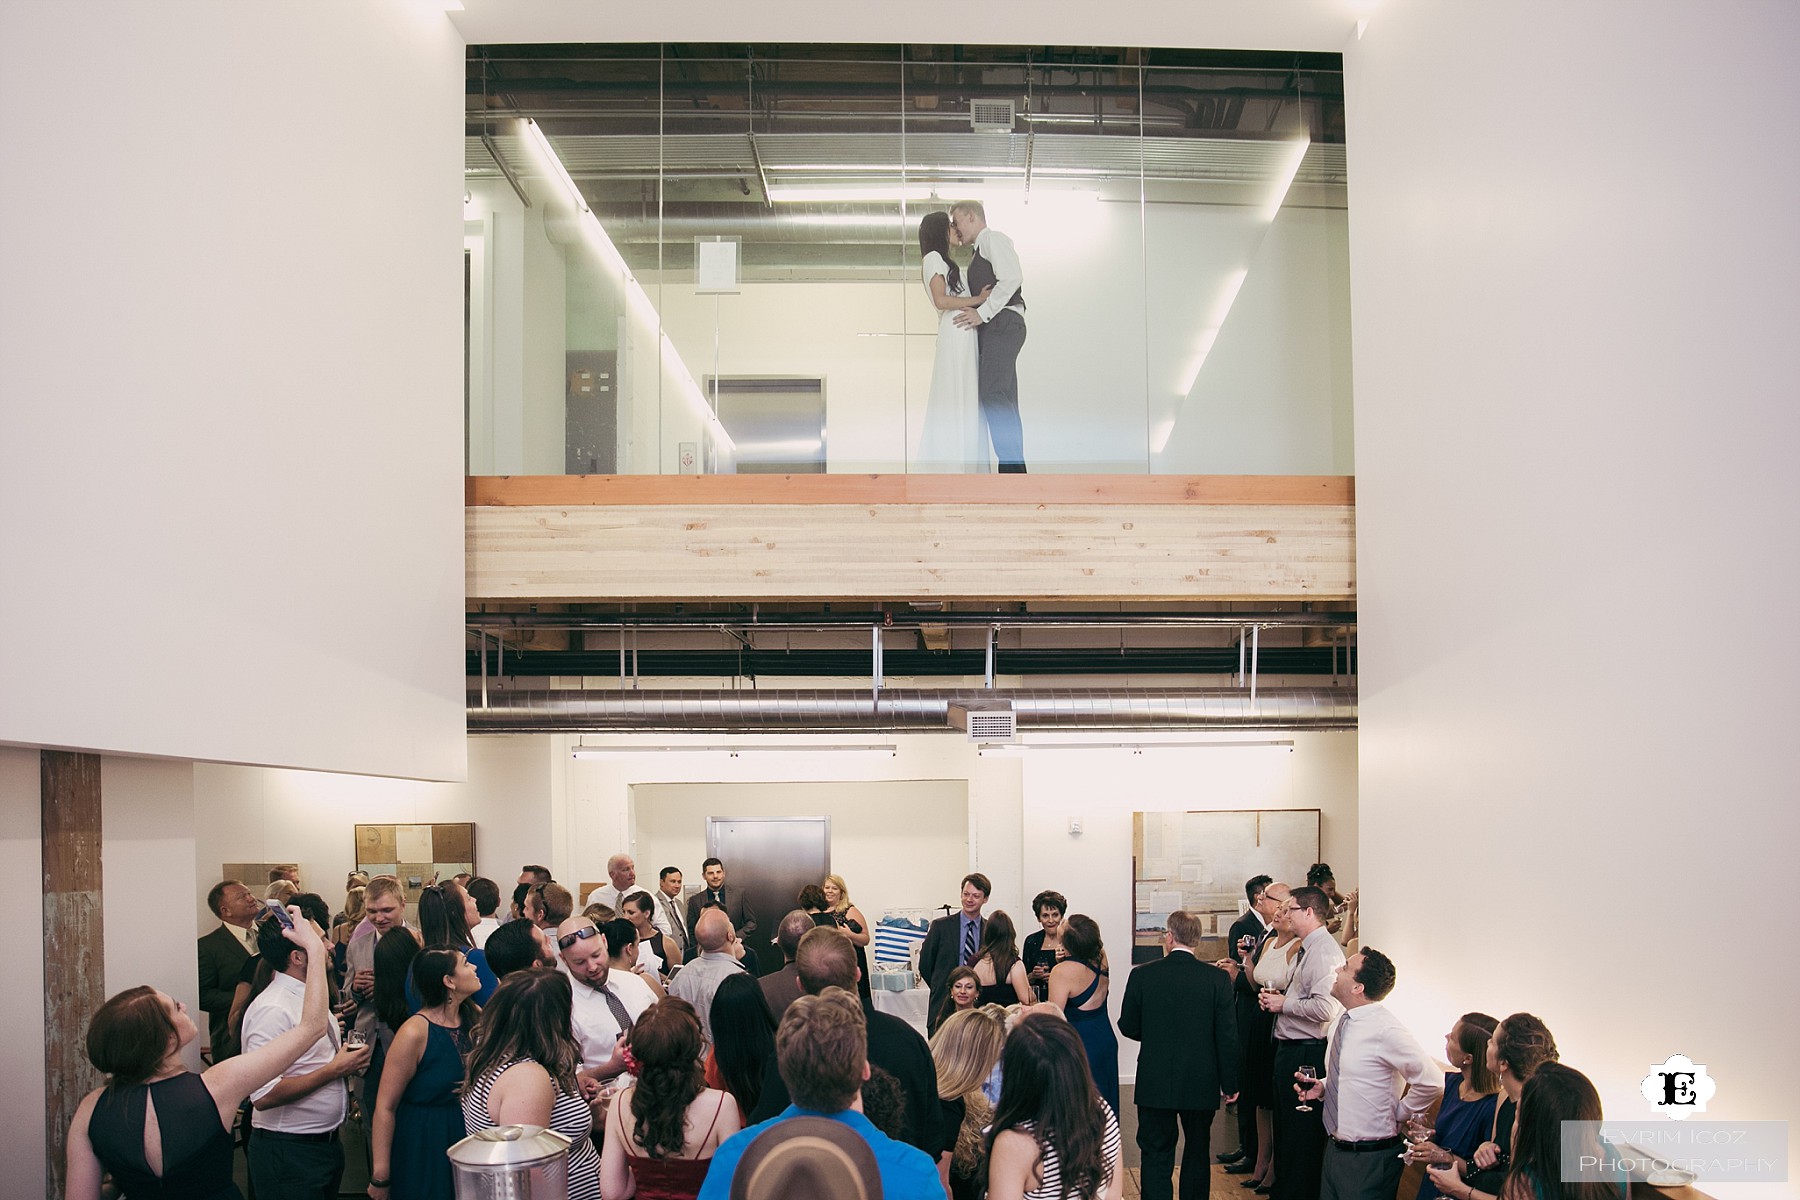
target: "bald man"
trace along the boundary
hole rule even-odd
[[[610,882],[595,888],[589,893],[584,902],[584,907],[590,907],[597,903],[611,909],[616,913],[622,913],[622,902],[625,896],[640,892],[648,894],[648,890],[637,885],[634,859],[628,854],[621,853],[610,856],[606,866]]]
[[[709,1045],[712,1039],[710,1020],[710,1006],[721,982],[729,975],[745,972],[741,963],[742,947],[731,922],[723,909],[711,907],[700,914],[695,924],[695,937],[699,954],[683,968],[669,987],[669,993],[688,1001],[696,1009]]]

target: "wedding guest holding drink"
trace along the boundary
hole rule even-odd
[[[1025,938],[1021,957],[1026,967],[1029,981],[1036,999],[1041,1002],[1047,999],[1049,973],[1058,960],[1062,946],[1061,927],[1067,908],[1067,900],[1060,892],[1045,890],[1038,893],[1032,900],[1033,911],[1041,927]]]
[[[1342,950],[1326,927],[1331,905],[1323,890],[1306,886],[1293,891],[1288,921],[1300,943],[1291,981],[1285,992],[1264,992],[1259,1001],[1263,1008],[1275,1014],[1274,1094],[1275,1180],[1272,1193],[1276,1200],[1317,1200],[1327,1138],[1319,1106],[1295,1102],[1291,1084],[1301,1069],[1324,1070],[1327,1033],[1345,1008],[1332,992],[1337,972],[1346,962]]]
[[[1492,1129],[1500,1088],[1499,1080],[1488,1064],[1488,1046],[1499,1022],[1487,1014],[1471,1011],[1457,1020],[1445,1037],[1445,1056],[1453,1069],[1445,1075],[1443,1099],[1429,1137],[1414,1147],[1413,1160],[1444,1166],[1453,1156],[1467,1160]],[[1422,1182],[1415,1200],[1432,1200],[1439,1195],[1435,1181],[1428,1175]]]
[[[1488,1065],[1497,1077],[1502,1090],[1490,1133],[1468,1158],[1455,1157],[1447,1165],[1427,1167],[1427,1177],[1433,1181],[1439,1194],[1452,1200],[1497,1200],[1503,1193],[1510,1164],[1513,1128],[1522,1091],[1531,1077],[1546,1063],[1558,1061],[1556,1042],[1544,1022],[1530,1013],[1516,1013],[1502,1020],[1488,1044]]]
[[[1257,1156],[1253,1172],[1243,1185],[1264,1193],[1271,1191],[1274,1175],[1274,1051],[1273,1030],[1275,1014],[1256,1004],[1253,1015],[1254,1025],[1246,1039],[1241,1105],[1248,1103],[1255,1109]],[[1290,981],[1300,944],[1289,919],[1293,907],[1289,887],[1279,882],[1267,885],[1260,902],[1268,908],[1273,936],[1263,939],[1247,974],[1257,993],[1284,992]]]
[[[1593,1083],[1582,1073],[1555,1061],[1543,1063],[1521,1089],[1510,1167],[1501,1193],[1505,1200],[1619,1200],[1624,1193],[1619,1184],[1595,1179],[1565,1181],[1564,1122],[1590,1122],[1582,1136],[1586,1143],[1575,1146],[1576,1161],[1585,1156],[1600,1158],[1600,1147],[1596,1133],[1603,1118],[1602,1104]]]
[[[831,874],[826,876],[821,886],[826,903],[825,911],[831,914],[856,948],[857,962],[860,973],[858,991],[865,1001],[871,998],[870,972],[867,957],[867,948],[872,940],[872,932],[864,915],[851,901],[845,881],[839,875]]]

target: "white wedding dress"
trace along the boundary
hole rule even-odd
[[[918,451],[910,467],[912,473],[982,473],[990,470],[985,429],[981,418],[978,399],[978,338],[975,330],[958,327],[954,321],[958,309],[940,312],[932,376]],[[926,254],[922,263],[923,281],[929,295],[932,276],[947,276],[947,262],[935,251]],[[950,294],[967,295],[966,283]]]

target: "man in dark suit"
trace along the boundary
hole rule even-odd
[[[728,887],[725,882],[726,870],[721,860],[710,856],[703,864],[702,874],[705,887],[687,900],[686,919],[688,935],[688,955],[691,960],[698,952],[695,930],[701,912],[710,907],[723,907],[740,941],[757,929],[756,919],[740,889]],[[747,952],[744,965],[753,975],[757,974],[753,956]]]
[[[262,907],[248,887],[238,880],[225,880],[214,886],[207,895],[208,906],[222,924],[197,940],[199,1004],[209,1017],[209,1042],[214,1063],[237,1054],[237,1046],[230,1034],[228,1020],[238,978],[255,945],[254,922]]]
[[[1237,1100],[1239,1057],[1231,980],[1223,969],[1199,961],[1193,952],[1202,935],[1198,918],[1177,909],[1167,918],[1163,959],[1133,967],[1128,977],[1118,1031],[1141,1043],[1135,1094],[1138,1111],[1137,1141],[1142,1155],[1141,1194],[1146,1200],[1171,1200],[1178,1120],[1185,1140],[1181,1164],[1181,1200],[1206,1200],[1210,1190],[1209,1133],[1219,1103]]]
[[[961,887],[961,912],[933,920],[921,946],[919,960],[919,969],[930,990],[930,1011],[937,1012],[948,982],[948,976],[955,967],[972,963],[978,955],[986,924],[981,912],[991,893],[991,883],[984,874],[976,872],[964,876]]]
[[[815,926],[810,916],[804,911],[797,909],[788,913],[779,923],[776,941],[784,956],[784,967],[761,978],[758,983],[778,1023],[787,1007],[803,993],[799,977],[796,959],[800,940]]]
[[[936,1070],[928,1043],[915,1028],[901,1018],[875,1010],[868,1000],[860,1001],[866,1020],[868,1065],[881,1068],[896,1078],[905,1097],[905,1119],[899,1139],[926,1152],[934,1162],[955,1144],[955,1129],[943,1129],[937,1091]],[[855,997],[860,973],[853,944],[842,930],[830,926],[809,930],[800,941],[796,960],[803,991],[816,997],[830,987],[840,987]],[[761,1097],[746,1123],[755,1124],[778,1115],[790,1104],[790,1092],[772,1057],[765,1069]]]
[[[1235,1014],[1239,1037],[1240,1064],[1247,1051],[1247,1041],[1254,1034],[1257,990],[1246,963],[1245,938],[1250,939],[1251,956],[1271,928],[1272,908],[1265,899],[1265,891],[1273,881],[1269,875],[1259,874],[1246,881],[1245,888],[1248,908],[1228,930],[1227,953],[1231,964],[1227,969],[1234,979]],[[1244,1101],[1237,1106],[1239,1149],[1219,1156],[1218,1161],[1225,1164],[1229,1174],[1248,1173],[1257,1161],[1258,1147],[1254,1105]]]

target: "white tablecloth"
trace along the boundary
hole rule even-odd
[[[902,991],[888,991],[877,989],[872,992],[873,1004],[877,1011],[897,1016],[911,1024],[923,1037],[926,1033],[930,998],[929,990],[921,987]]]

